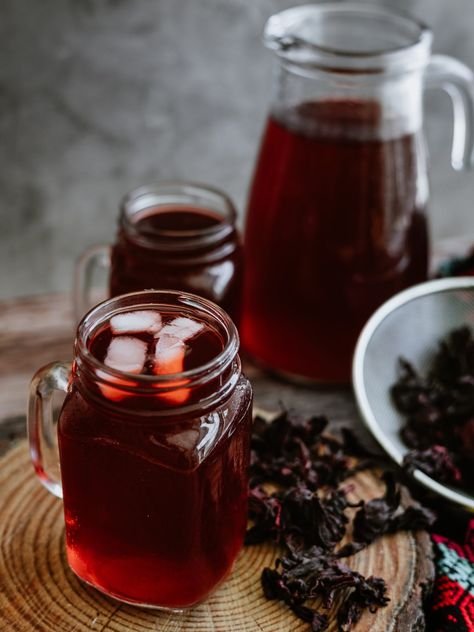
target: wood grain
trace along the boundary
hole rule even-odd
[[[203,604],[181,613],[173,613],[141,609],[119,603],[102,595],[76,578],[67,565],[64,549],[64,526],[61,502],[46,492],[35,478],[25,442],[21,443],[0,460],[0,505],[2,512],[0,537],[0,629],[18,632],[81,632],[89,630],[123,632],[167,631],[180,632],[277,632],[307,631],[308,625],[298,620],[280,603],[267,601],[263,596],[259,580],[262,568],[273,564],[279,550],[270,545],[251,547],[244,549],[230,578]],[[376,574],[385,578],[389,587],[391,600],[388,606],[373,614],[366,612],[354,630],[358,632],[403,632],[423,629],[419,606],[423,584],[430,578],[430,568],[425,567],[430,548],[428,534],[421,532],[416,534],[405,533],[384,537],[347,561],[353,568],[366,575]],[[370,471],[358,474],[352,481],[354,485],[353,499],[374,497],[382,491],[378,478]],[[329,629],[334,632],[337,628],[332,615]]]
[[[71,360],[74,335],[74,329],[70,297],[66,295],[44,295],[37,297],[33,297],[2,302],[0,306],[0,421],[19,414],[24,414],[29,381],[36,370],[45,364],[58,359]]]
[[[0,460],[0,629],[15,632],[78,632],[88,630],[120,632],[158,630],[177,632],[183,630],[218,632],[267,632],[305,631],[309,627],[298,620],[282,605],[264,600],[259,583],[262,568],[273,563],[278,552],[271,546],[246,549],[238,560],[234,573],[206,603],[181,614],[142,610],[109,599],[76,579],[67,565],[64,552],[64,530],[61,502],[48,494],[35,478],[24,442],[9,450],[25,432],[24,415],[28,383],[35,370],[49,361],[71,359],[74,328],[69,296],[55,295],[10,301],[0,304],[0,453],[7,452]],[[431,581],[433,574],[429,537],[424,533],[388,536],[353,558],[354,567],[366,574],[380,574],[387,580],[392,599],[388,607],[373,615],[366,613],[354,632],[413,632],[425,629],[421,605],[423,586]],[[252,381],[257,405],[269,409],[277,409],[279,402],[304,414],[326,414],[331,420],[331,431],[343,424],[354,428],[368,440],[358,420],[350,390],[338,388],[304,388],[273,379],[247,362],[244,369]],[[366,498],[378,494],[377,480],[372,473],[357,476],[357,494]]]

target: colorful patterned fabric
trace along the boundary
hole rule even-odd
[[[465,544],[461,545],[454,542],[448,538],[440,535],[432,535],[435,550],[436,576],[431,612],[431,624],[429,628],[432,632],[474,632],[474,520],[470,520],[467,532]]]
[[[428,628],[429,632],[474,632],[474,519],[469,524],[464,545],[458,544],[449,538],[441,535],[432,535],[436,557],[436,577],[430,615],[430,623]],[[474,275],[474,245],[466,255],[456,257],[444,262],[437,271],[437,277],[445,277],[465,275]]]

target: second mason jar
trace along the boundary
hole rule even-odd
[[[76,286],[76,315],[78,319],[96,302],[91,291],[92,282],[96,268],[101,265],[109,270],[109,295],[113,297],[128,292],[149,289],[171,289],[195,293],[216,303],[229,313],[235,323],[239,321],[242,268],[242,250],[240,237],[236,227],[236,210],[230,199],[223,193],[207,186],[183,182],[166,182],[161,184],[141,186],[125,196],[121,205],[117,238],[112,248],[101,246],[93,248],[85,253],[78,264]]]

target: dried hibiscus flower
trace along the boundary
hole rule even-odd
[[[342,483],[364,465],[369,464],[373,456],[362,447],[351,432],[344,430],[342,442],[323,434],[328,422],[324,417],[313,417],[299,422],[284,410],[271,424],[260,418],[255,419],[251,445],[252,450],[250,472],[249,517],[252,523],[247,532],[246,544],[251,545],[270,540],[282,547],[284,554],[276,561],[275,568],[264,568],[261,579],[265,597],[282,601],[301,619],[309,623],[313,632],[325,631],[329,622],[327,613],[308,606],[306,602],[319,597],[325,609],[331,608],[338,598],[337,622],[340,631],[347,631],[357,622],[365,608],[372,612],[388,603],[387,588],[383,578],[364,577],[344,564],[340,559],[359,551],[381,535],[405,529],[427,528],[434,520],[432,513],[419,507],[400,508],[400,492],[392,475],[384,475],[386,490],[382,497],[366,502],[351,503],[348,498],[349,487],[340,487]],[[350,521],[345,511],[349,508],[357,508],[352,527],[354,541],[340,547]],[[352,455],[363,456],[366,461],[357,463]]]
[[[403,439],[411,450],[405,457],[404,465],[409,472],[417,468],[443,483],[454,484],[470,489],[474,487],[473,475],[474,455],[474,336],[472,330],[466,326],[452,331],[440,344],[425,375],[420,375],[410,363],[401,358],[399,365],[399,375],[396,383],[392,386],[391,393],[395,406],[404,416],[406,421],[401,433]]]

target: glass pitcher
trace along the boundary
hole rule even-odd
[[[288,9],[269,18],[264,35],[265,45],[276,53],[279,62],[275,93],[256,168],[247,211],[243,321],[242,332],[244,349],[260,363],[282,374],[328,383],[348,382],[354,344],[364,323],[377,307],[396,292],[426,279],[429,251],[426,213],[429,195],[426,153],[422,129],[422,99],[425,86],[442,88],[451,96],[454,109],[453,167],[461,170],[470,164],[473,147],[473,73],[461,63],[444,55],[430,56],[432,32],[413,18],[359,3],[309,5]]]

